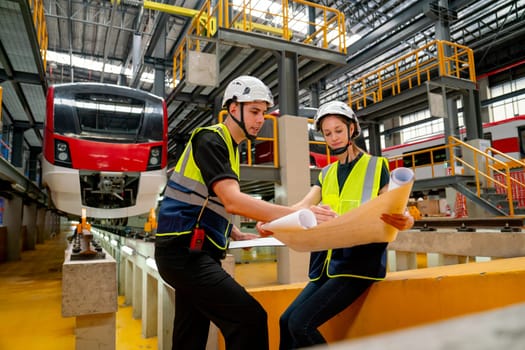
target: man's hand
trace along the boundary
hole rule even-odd
[[[259,233],[261,237],[267,237],[273,235],[273,232],[271,231],[266,230],[261,227],[266,223],[264,222],[258,221],[256,224],[256,228]]]
[[[249,233],[240,231],[240,229],[235,226],[233,226],[230,237],[235,241],[248,240],[255,239],[259,238],[259,236],[253,233]]]

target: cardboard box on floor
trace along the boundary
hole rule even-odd
[[[439,200],[431,199],[426,199],[417,202],[417,207],[421,213],[422,216],[431,216],[440,215],[440,209]]]

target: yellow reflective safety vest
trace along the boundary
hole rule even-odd
[[[227,127],[223,124],[217,124],[209,127],[195,128],[168,182],[162,203],[159,212],[158,224],[156,236],[158,240],[175,240],[177,244],[189,246],[192,231],[196,224],[201,209],[205,206],[198,227],[205,229],[206,235],[203,250],[225,252],[232,226],[232,215],[225,210],[224,206],[218,197],[210,195],[201,173],[193,158],[192,141],[193,137],[202,130],[208,130],[216,132],[224,141],[229,152],[229,159],[232,170],[239,177],[240,170],[239,153],[237,147],[234,147],[231,135]]]
[[[319,176],[322,194],[322,203],[328,205],[340,215],[356,208],[362,204],[378,195],[380,188],[382,168],[388,164],[386,158],[373,156],[363,153],[353,166],[340,191],[337,172],[340,165],[338,161],[323,168]],[[325,273],[329,278],[340,277],[352,277],[379,280],[383,279],[386,273],[386,251],[387,243],[373,243],[347,248],[334,249],[318,252],[311,252],[309,276],[312,281],[318,280]],[[354,224],[359,225],[359,221]]]

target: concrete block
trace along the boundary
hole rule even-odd
[[[73,261],[70,259],[71,251],[66,249],[65,259],[62,269],[62,316],[68,317],[95,314],[112,313],[117,311],[118,307],[117,277],[116,268],[116,261],[107,253],[105,259],[91,260],[77,260]]]
[[[75,337],[76,335],[75,350],[91,350],[95,349],[100,350],[114,350],[116,345],[116,313],[108,313],[106,314],[101,314],[81,316],[76,318]]]

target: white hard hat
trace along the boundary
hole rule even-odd
[[[269,108],[274,107],[274,102],[272,94],[269,88],[259,79],[251,76],[240,76],[229,83],[225,90],[223,98],[222,106],[225,107],[232,101],[241,102],[248,102],[263,101],[267,103]]]
[[[338,101],[332,101],[324,104],[319,107],[316,114],[314,118],[314,125],[317,130],[320,130],[320,122],[322,118],[328,115],[338,115],[344,117],[350,121],[355,123],[355,129],[353,134],[351,137],[352,139],[358,137],[361,131],[357,116],[351,108],[346,103]]]

